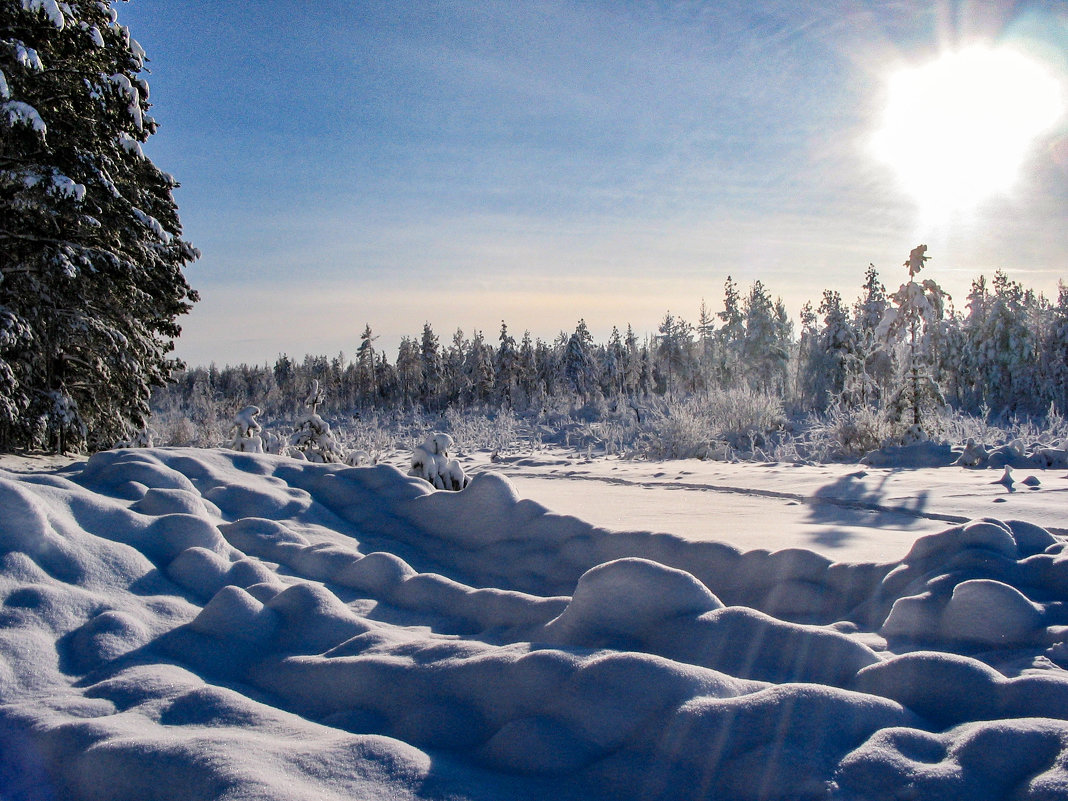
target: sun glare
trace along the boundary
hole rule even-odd
[[[1051,129],[1064,112],[1065,103],[1060,81],[1038,61],[1014,49],[975,46],[942,56],[929,64],[903,70],[890,77],[884,120],[872,143],[875,155],[895,170],[899,179],[919,205],[926,220],[934,222],[971,209],[992,196],[1009,191],[1019,176],[1024,162],[1037,137]]]

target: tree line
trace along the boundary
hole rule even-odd
[[[570,412],[582,407],[632,408],[640,417],[642,404],[653,399],[679,400],[738,385],[778,398],[786,410],[797,414],[866,407],[879,410],[903,426],[919,422],[921,413],[942,405],[983,416],[1036,415],[1068,408],[1068,288],[1062,285],[1055,303],[997,272],[991,281],[977,277],[961,310],[931,278],[919,282],[916,268],[897,292],[889,293],[874,266],[868,266],[858,298],[848,304],[837,291],[825,290],[819,303],[804,305],[797,334],[782,301],[773,299],[763,281],[754,281],[745,292],[728,276],[721,305],[715,313],[702,301],[695,324],[667,312],[654,334],[638,335],[630,325],[614,328],[606,341],[596,343],[584,320],[548,342],[525,332],[517,338],[503,320],[493,341],[481,331],[455,333],[444,343],[428,321],[418,336],[403,336],[394,359],[380,348],[370,324],[365,326],[353,356],[306,356],[301,362],[281,354],[273,365],[202,367],[177,373],[172,384],[157,390],[152,406],[163,414],[182,414],[198,424],[225,417],[248,403],[256,403],[271,420],[295,419],[313,379],[326,391],[320,412],[337,417],[371,412],[441,412],[450,407]]]

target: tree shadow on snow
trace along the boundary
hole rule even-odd
[[[870,477],[864,470],[841,477],[821,487],[805,501],[809,509],[805,523],[829,525],[813,537],[814,541],[825,546],[841,546],[855,536],[843,527],[868,528],[890,528],[902,530],[918,527],[921,521],[932,516],[926,511],[930,494],[926,489],[907,499],[888,503],[885,487],[890,475],[884,475],[874,481],[865,481]]]

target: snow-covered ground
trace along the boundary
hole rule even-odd
[[[902,558],[918,536],[943,530],[948,524],[986,517],[1026,519],[1059,534],[1068,535],[1068,475],[1065,471],[1016,469],[1009,485],[1002,483],[1003,469],[873,467],[841,464],[814,465],[686,460],[654,462],[608,458],[586,459],[562,449],[505,458],[491,465],[482,453],[460,459],[469,472],[496,469],[511,478],[521,496],[539,501],[555,511],[576,515],[591,523],[613,529],[663,531],[694,539],[727,542],[743,550],[803,547],[838,561],[890,561]]]
[[[460,459],[474,480],[461,492],[441,492],[389,465],[353,468],[221,450],[115,450],[72,464],[4,459],[0,467],[0,799],[594,799],[987,799],[1068,799],[1068,559],[1064,552],[1066,471],[1017,470],[1011,487],[996,482],[1002,471],[585,460],[560,452]],[[956,521],[995,516],[1010,523]]]

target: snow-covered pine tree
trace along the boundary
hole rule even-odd
[[[592,356],[593,346],[593,339],[584,320],[580,319],[573,334],[568,338],[564,358],[564,373],[572,390],[585,402],[598,384],[597,366]]]
[[[178,184],[146,158],[140,146],[158,127],[149,115],[148,86],[141,76],[146,56],[127,28],[119,25],[110,0],[0,0],[0,447],[32,445],[39,433],[36,420],[50,414],[54,431],[43,432],[59,447],[84,444],[91,448],[108,445],[145,425],[151,388],[165,382],[179,363],[168,355],[180,330],[176,321],[198,299],[181,272],[199,254],[182,236],[173,190]],[[74,432],[83,443],[62,442],[62,435]]]
[[[424,324],[420,345],[420,354],[422,366],[421,396],[424,407],[428,409],[437,408],[439,399],[443,391],[444,375],[444,369],[443,362],[439,347],[439,341],[428,322]]]
[[[485,403],[493,398],[495,386],[494,361],[494,350],[485,343],[483,332],[479,330],[474,332],[471,341],[465,364],[465,368],[475,401]]]
[[[1063,416],[1068,415],[1068,285],[1062,282],[1059,285],[1057,305],[1050,309],[1049,320],[1043,331],[1039,364],[1041,380],[1053,407]]]
[[[729,275],[724,284],[724,310],[716,313],[723,325],[716,331],[717,350],[716,378],[721,387],[731,386],[738,377],[740,356],[745,333],[745,317],[742,310],[741,300],[736,283]]]
[[[318,413],[318,408],[325,399],[318,380],[312,379],[309,394],[305,402],[309,410],[307,414],[297,421],[296,428],[290,438],[290,455],[310,461],[322,463],[341,463],[345,456],[329,425]]]
[[[263,428],[256,417],[262,412],[260,408],[254,405],[249,405],[235,415],[230,433],[231,437],[229,448],[236,451],[259,453],[264,453],[264,444],[261,434]]]
[[[517,379],[524,396],[524,402],[529,404],[537,389],[537,371],[536,348],[535,344],[531,337],[529,330],[525,330],[519,347],[517,373]]]
[[[699,309],[698,320],[695,330],[697,338],[697,347],[695,375],[701,390],[707,391],[709,380],[714,371],[715,357],[715,325],[714,316],[707,306],[703,297]]]
[[[909,270],[910,280],[899,288],[890,299],[894,305],[887,309],[877,331],[880,340],[892,348],[903,342],[904,353],[903,366],[905,372],[899,376],[899,384],[892,406],[899,418],[903,418],[906,411],[911,410],[910,423],[916,435],[922,435],[922,407],[930,403],[942,404],[942,396],[929,371],[929,333],[942,318],[948,296],[935,281],[926,278],[921,284],[914,279],[930,257],[926,256],[927,245],[919,245],[912,250],[908,259],[904,264]]]
[[[461,328],[457,328],[452,337],[452,341],[445,355],[444,363],[445,383],[446,393],[449,398],[465,403],[470,392],[470,383],[465,367],[469,343]]]
[[[879,279],[877,269],[870,263],[866,271],[862,294],[855,303],[853,309],[853,327],[857,336],[857,351],[861,370],[849,376],[847,382],[847,393],[856,399],[859,405],[876,405],[892,381],[896,369],[892,351],[884,349],[876,333],[889,304],[885,287]]]
[[[850,377],[856,374],[862,366],[858,358],[857,335],[849,318],[848,310],[843,304],[841,296],[837,291],[825,290],[818,312],[823,316],[823,326],[818,335],[818,347],[824,356],[824,394],[819,406],[824,407],[830,398],[847,400],[851,402],[853,398],[845,398]]]
[[[750,384],[753,388],[769,393],[781,393],[785,384],[786,368],[790,353],[790,339],[789,322],[781,302],[773,303],[770,294],[761,281],[757,280],[753,284],[744,304],[745,333],[741,343],[741,358]]]
[[[684,381],[690,376],[693,344],[693,327],[683,319],[668,312],[658,328],[659,334],[657,338],[657,353],[666,371],[667,377],[667,392],[670,399],[674,397],[676,384]]]
[[[644,392],[642,385],[642,360],[641,344],[631,324],[628,323],[626,334],[624,338],[624,374],[623,381],[625,394],[632,399]]]
[[[609,340],[604,350],[604,363],[602,374],[604,392],[605,396],[618,396],[623,394],[624,388],[624,372],[625,350],[621,333],[616,326],[613,326]]]
[[[519,356],[514,338],[508,332],[506,323],[502,319],[499,337],[499,345],[496,357],[496,393],[498,398],[510,408],[514,405],[514,397],[517,385],[519,362]]]
[[[376,368],[375,350],[373,343],[379,338],[373,333],[369,324],[365,324],[365,331],[361,334],[356,357],[356,376],[358,392],[363,403],[373,407],[376,403],[378,392],[378,378]]]
[[[397,378],[401,395],[401,400],[405,406],[411,406],[419,392],[423,379],[423,369],[418,346],[410,337],[404,336],[400,341],[396,363]]]
[[[989,292],[982,278],[973,283],[968,305],[969,315],[965,323],[965,351],[970,372],[970,388],[979,395],[979,400],[997,412],[1042,411],[1042,396],[1037,377],[1039,339],[1040,333],[1030,316],[1037,302],[1033,294],[999,270],[994,276]]]

